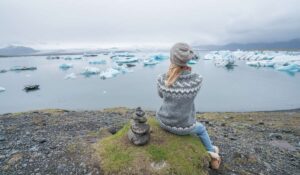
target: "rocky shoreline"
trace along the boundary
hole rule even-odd
[[[103,137],[103,134],[99,134],[105,127],[112,135],[127,122],[134,113],[134,109],[122,108],[112,108],[99,111],[79,111],[57,110],[56,109],[4,114],[0,115],[0,170],[1,174],[31,174],[35,175],[52,174],[102,174],[99,162],[93,156],[93,149],[91,145]],[[286,111],[260,112],[230,113],[197,113],[198,120],[205,124],[215,145],[219,146],[221,150],[222,164],[220,170],[216,171],[210,170],[210,174],[290,174],[300,174],[300,110],[288,110]],[[155,111],[146,111],[146,116],[155,116]]]

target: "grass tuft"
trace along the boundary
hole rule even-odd
[[[151,127],[151,135],[150,142],[144,146],[136,146],[131,144],[127,137],[127,133],[131,125],[128,123],[119,131],[114,135],[109,136],[101,140],[93,145],[100,160],[100,166],[104,173],[105,174],[156,174],[160,175],[167,174],[207,174],[207,169],[209,157],[204,147],[197,137],[189,135],[190,136],[178,136],[165,131],[159,126],[155,119],[151,117],[152,118],[148,118],[148,123]],[[155,167],[152,165],[158,165]]]

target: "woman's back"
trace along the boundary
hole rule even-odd
[[[195,114],[194,99],[198,92],[201,87],[202,81],[202,77],[199,75],[186,70],[181,72],[181,73],[174,83],[169,87],[165,85],[166,74],[159,75],[157,82],[158,90],[159,94],[163,99],[163,103],[157,111],[156,116],[161,126],[165,129],[176,134],[184,135],[189,133],[195,126],[196,121],[195,120]]]

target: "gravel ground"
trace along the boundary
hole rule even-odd
[[[93,153],[92,143],[94,143],[101,138],[100,130],[106,128],[113,134],[127,122],[133,114],[134,110],[125,108],[113,108],[100,111],[80,111],[54,110],[47,110],[33,111],[21,113],[0,114],[0,174],[31,174],[35,175],[54,174],[102,174],[99,164]],[[267,112],[235,113],[198,113],[197,117],[207,128],[215,145],[220,147],[222,159],[222,165],[219,171],[210,170],[210,174],[286,174],[293,175],[300,174],[300,110],[293,110],[291,111]],[[146,111],[146,116],[153,116],[155,111]]]

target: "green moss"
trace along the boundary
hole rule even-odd
[[[156,162],[159,162],[167,159],[167,152],[166,150],[161,148],[157,145],[149,145],[146,149],[148,153],[149,153],[152,160]]]
[[[136,146],[131,144],[127,137],[127,133],[130,127],[129,123],[127,124],[119,131],[114,135],[104,138],[94,145],[95,148],[100,161],[100,166],[105,174],[207,174],[207,170],[206,168],[208,164],[209,158],[203,146],[197,137],[193,136],[178,136],[162,130],[154,118],[149,118],[148,121],[151,127],[151,138],[149,143],[144,146]]]

